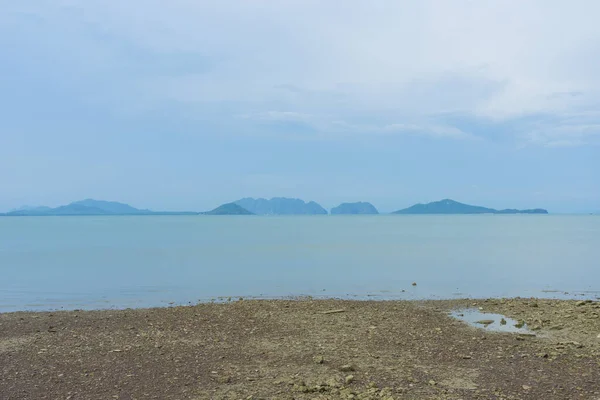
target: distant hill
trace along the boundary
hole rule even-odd
[[[254,214],[263,215],[316,215],[327,214],[327,210],[317,203],[313,201],[307,203],[300,199],[276,197],[269,200],[262,198],[255,199],[253,198],[244,198],[234,202]]]
[[[16,209],[10,210],[10,212],[22,212],[26,211],[31,212],[43,212],[51,209],[50,207],[42,206],[38,206],[34,207],[26,205]]]
[[[228,203],[220,206],[210,211],[201,214],[208,215],[254,215],[253,213],[247,210],[239,205],[235,203]]]
[[[162,211],[156,212],[145,209],[138,209],[124,203],[87,199],[54,208],[46,207],[26,207],[6,213],[5,216],[73,216],[96,215],[195,215],[199,213],[195,212],[164,212]]]
[[[379,214],[378,210],[370,203],[366,202],[357,202],[353,203],[343,203],[338,206],[331,209],[331,215],[350,214],[356,215],[359,214]]]
[[[465,204],[449,199],[445,199],[440,201],[423,204],[417,204],[405,209],[393,212],[392,214],[548,214],[548,211],[544,209],[532,209],[524,210],[510,209],[498,210],[484,207]]]
[[[152,211],[145,209],[138,209],[131,206],[127,204],[117,202],[109,201],[105,201],[90,199],[83,200],[71,203],[68,207],[79,206],[88,207],[94,209],[98,209],[109,214],[129,215],[134,214],[145,214],[152,213]]]

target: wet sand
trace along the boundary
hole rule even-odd
[[[0,399],[388,399],[600,399],[600,303],[533,299],[432,301],[355,301],[308,300],[259,300],[156,309],[19,313],[0,314]],[[462,308],[476,308],[524,321],[536,335],[491,332],[448,317],[448,311]]]

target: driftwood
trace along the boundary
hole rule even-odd
[[[331,314],[342,313],[346,311],[343,309],[336,309],[334,310],[330,310],[321,312],[321,314]]]

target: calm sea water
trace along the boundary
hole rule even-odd
[[[464,216],[357,216],[273,217],[209,216],[27,217],[0,218],[0,312],[23,310],[159,306],[211,300],[220,297],[281,297],[302,295],[336,297],[395,299],[512,296],[558,297],[563,296],[600,296],[600,216],[468,215]]]

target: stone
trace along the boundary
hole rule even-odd
[[[355,370],[355,368],[354,366],[350,364],[345,364],[347,365],[343,365],[340,367],[340,371],[345,372],[350,372]]]
[[[522,320],[519,320],[514,326],[517,328],[522,328],[525,324],[526,323]]]
[[[418,283],[414,282],[413,281],[412,286],[417,286],[417,284]]]
[[[501,325],[506,325],[507,323],[507,322],[503,317],[500,322]]]
[[[480,320],[475,322],[475,323],[484,325],[488,325],[494,323],[494,320],[488,319],[483,319],[485,320]]]
[[[338,388],[340,387],[340,385],[337,379],[333,377],[327,380],[326,384],[331,387]]]
[[[309,388],[307,386],[303,385],[294,385],[294,386],[293,390],[296,392],[303,393],[307,393],[309,392]]]
[[[320,355],[316,355],[318,356],[313,357],[313,361],[318,364],[323,364],[324,362],[324,357]]]
[[[345,382],[346,384],[350,384],[354,381],[354,377],[353,375],[349,375],[345,377]]]
[[[584,301],[578,301],[574,304],[577,306],[582,306],[586,304],[586,302]]]

